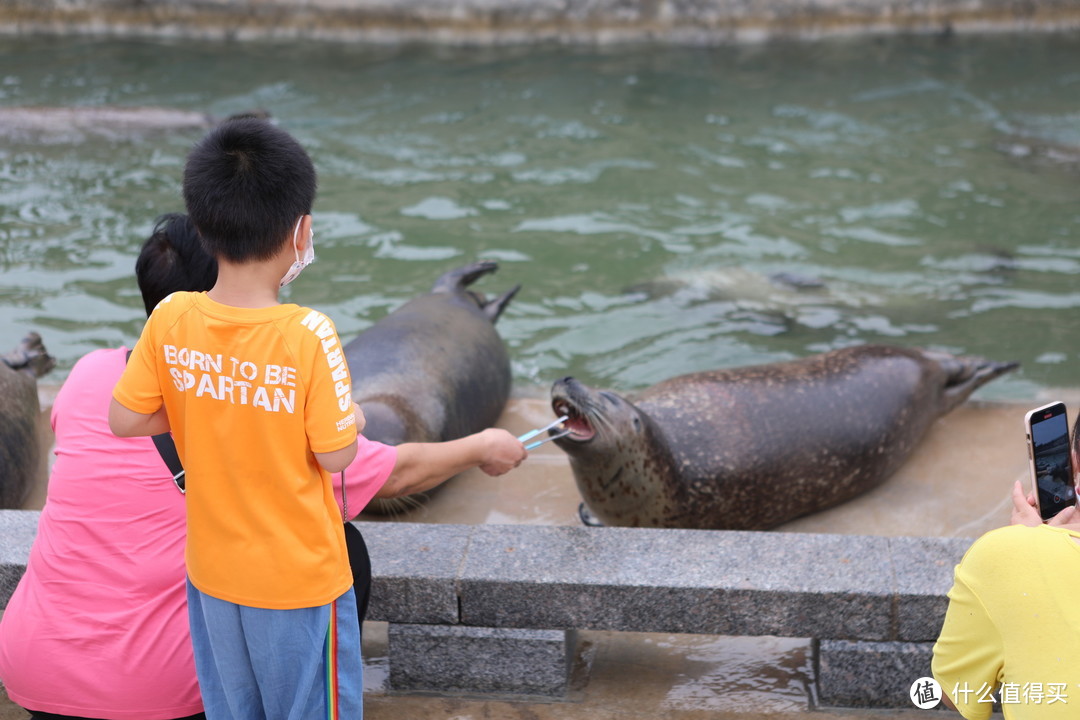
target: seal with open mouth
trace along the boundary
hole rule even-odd
[[[764,529],[836,505],[880,484],[906,460],[933,422],[965,401],[976,388],[1017,367],[1016,363],[995,363],[980,358],[881,345],[866,345],[833,351],[793,361],[683,375],[660,383],[629,399],[611,392],[594,390],[569,377],[555,382],[551,391],[552,407],[570,433],[553,441],[569,455],[572,471],[588,510],[599,523],[612,525],[709,529]]]

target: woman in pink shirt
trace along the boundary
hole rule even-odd
[[[128,348],[93,350],[76,363],[57,396],[51,414],[56,456],[27,569],[0,619],[0,677],[11,700],[28,710],[34,720],[192,720],[205,717],[196,679],[187,615],[184,552],[186,534],[184,498],[151,438],[117,438],[107,426],[112,389],[125,368]],[[422,492],[473,466],[498,476],[519,465],[526,455],[520,441],[503,429],[492,429],[445,443],[415,443],[392,447],[359,438],[357,457],[345,473],[349,507],[359,512],[374,496],[393,497]],[[148,315],[167,294],[182,290],[205,291],[214,285],[217,269],[185,215],[163,215],[141,252],[135,270]],[[364,569],[354,562],[360,621],[366,606],[367,582],[360,582]]]

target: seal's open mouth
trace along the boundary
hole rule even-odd
[[[553,411],[560,416],[565,415],[569,418],[562,424],[564,429],[570,430],[570,434],[560,439],[578,442],[585,442],[592,439],[596,433],[586,416],[574,405],[566,399],[557,399],[553,404]]]

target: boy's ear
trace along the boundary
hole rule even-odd
[[[296,231],[295,246],[298,252],[302,255],[311,240],[312,218],[312,214],[306,214],[301,217],[298,230]]]

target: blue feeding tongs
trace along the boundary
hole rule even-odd
[[[518,437],[519,442],[524,443],[544,432],[552,429],[566,421],[569,415],[563,415],[544,427],[540,428],[534,429]],[[565,430],[537,441],[530,443],[525,446],[525,450],[532,450],[549,441],[558,438],[566,436],[572,432],[569,428]]]

